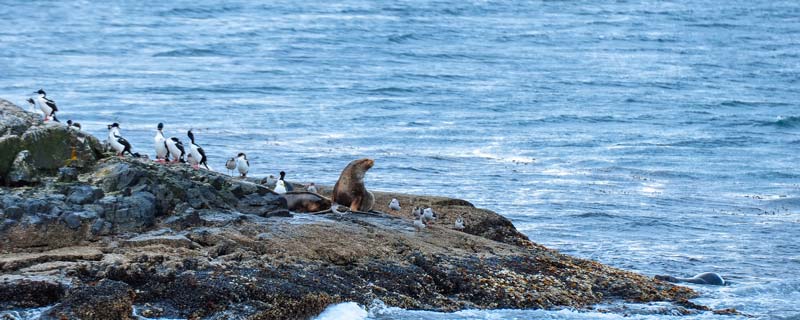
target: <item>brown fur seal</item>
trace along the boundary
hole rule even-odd
[[[288,192],[288,193],[281,195],[286,199],[288,210],[295,212],[299,212],[303,213],[324,211],[330,209],[331,205],[331,201],[328,199],[317,194],[306,192]]]
[[[366,171],[370,169],[375,163],[372,159],[365,158],[351,161],[342,172],[334,187],[331,198],[332,202],[349,207],[351,211],[360,211],[365,212],[371,210],[374,204],[374,197],[372,193],[367,190],[364,184],[364,178]]]

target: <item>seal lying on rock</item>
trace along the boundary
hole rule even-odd
[[[691,278],[679,278],[667,275],[656,275],[654,279],[676,283],[679,282],[686,282],[698,284],[719,285],[725,285],[726,283],[724,279],[718,274],[710,272],[706,272],[697,275]]]
[[[308,192],[289,192],[281,195],[286,199],[288,210],[295,212],[307,213],[308,212],[317,212],[330,209],[331,205],[331,201],[324,197],[314,193]]]
[[[373,159],[364,158],[350,162],[342,172],[334,187],[331,198],[332,202],[349,207],[351,211],[359,211],[366,212],[372,209],[374,202],[374,195],[365,188],[364,181],[365,172],[370,169],[374,164]]]

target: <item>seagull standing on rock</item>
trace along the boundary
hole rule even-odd
[[[464,222],[461,216],[460,216],[455,220],[454,225],[455,229],[459,230],[463,230],[465,227]]]
[[[401,207],[398,200],[395,198],[394,198],[390,201],[389,206],[390,210],[399,211],[401,210]]]
[[[426,224],[428,221],[432,221],[436,219],[436,215],[431,208],[425,208],[423,211],[423,219],[424,217]]]
[[[227,160],[225,166],[228,171],[229,175],[233,176],[233,170],[236,169],[236,158],[231,158]]]
[[[246,174],[248,173],[249,169],[249,162],[246,157],[245,153],[239,153],[236,160],[236,167],[237,167],[240,174],[241,174],[241,178],[246,178]]]
[[[418,232],[421,231],[426,228],[426,225],[424,221],[424,217],[422,216],[418,217],[420,218],[414,220],[413,224],[416,229]]]

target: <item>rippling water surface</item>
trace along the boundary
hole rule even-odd
[[[703,296],[695,301],[717,308],[733,308],[761,318],[800,317],[800,169],[800,4],[796,1],[411,1],[381,2],[277,1],[266,3],[198,1],[0,1],[0,96],[24,106],[29,93],[42,87],[59,104],[61,120],[74,119],[92,133],[105,138],[105,124],[117,121],[136,151],[151,153],[156,124],[164,121],[167,134],[185,138],[185,131],[192,127],[216,169],[237,152],[247,152],[256,177],[287,171],[291,180],[332,184],[345,164],[358,157],[374,157],[377,165],[368,173],[368,185],[376,189],[459,197],[504,214],[533,240],[571,254],[646,274],[690,275],[707,271],[719,272],[734,284],[724,287],[695,287]],[[485,318],[613,318],[636,313],[619,307],[608,314],[583,311],[471,311],[447,314],[380,308],[369,314],[374,318],[480,319]],[[642,312],[639,317],[672,318],[655,312]]]

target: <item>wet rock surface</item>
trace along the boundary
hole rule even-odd
[[[228,314],[255,319],[310,318],[332,303],[354,301],[367,306],[377,299],[388,305],[411,309],[452,311],[469,308],[587,308],[596,303],[618,300],[643,302],[672,300],[677,307],[689,305],[688,299],[697,295],[692,290],[590,261],[570,257],[531,242],[504,217],[456,199],[375,192],[377,213],[315,214],[289,212],[286,199],[255,180],[243,180],[183,165],[159,164],[140,159],[106,157],[91,150],[93,158],[73,167],[77,174],[59,174],[54,161],[35,160],[31,162],[40,182],[34,186],[0,188],[0,271],[0,308],[52,307],[44,317],[95,319],[131,317],[135,305],[144,316],[174,318],[222,318]],[[0,100],[1,125],[9,128],[0,139],[0,145],[16,153],[31,149],[22,138],[9,138],[39,130],[60,132],[58,127],[46,128],[27,115],[11,112],[7,103]],[[410,210],[415,206],[432,207],[438,218],[421,232],[415,231]],[[386,206],[393,197],[404,205],[403,211],[392,211]],[[452,224],[459,215],[466,221],[464,230],[456,230]],[[71,143],[49,142],[51,148],[71,150]],[[72,142],[72,132],[58,137]],[[8,171],[0,171],[5,180]]]

